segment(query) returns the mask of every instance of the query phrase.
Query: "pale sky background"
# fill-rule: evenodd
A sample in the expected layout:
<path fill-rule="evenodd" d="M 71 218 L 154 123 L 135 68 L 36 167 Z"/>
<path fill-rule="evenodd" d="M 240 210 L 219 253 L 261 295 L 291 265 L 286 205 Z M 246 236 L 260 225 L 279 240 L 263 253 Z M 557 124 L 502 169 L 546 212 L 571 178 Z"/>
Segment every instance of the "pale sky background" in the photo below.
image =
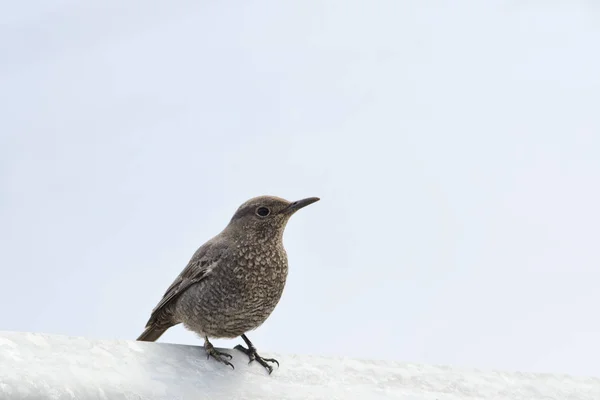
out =
<path fill-rule="evenodd" d="M 297 213 L 290 222 L 284 238 L 290 261 L 290 275 L 282 300 L 267 323 L 248 336 L 265 356 L 271 352 L 334 355 L 496 369 L 600 375 L 600 8 L 594 1 L 258 1 L 236 2 L 117 0 L 33 0 L 0 2 L 0 329 L 135 340 L 163 293 L 200 245 L 224 227 L 239 204 L 255 195 L 270 194 L 292 199 L 319 195 L 321 201 Z M 160 341 L 202 345 L 202 341 L 179 325 L 166 333 Z M 239 340 L 213 342 L 232 348 Z"/>

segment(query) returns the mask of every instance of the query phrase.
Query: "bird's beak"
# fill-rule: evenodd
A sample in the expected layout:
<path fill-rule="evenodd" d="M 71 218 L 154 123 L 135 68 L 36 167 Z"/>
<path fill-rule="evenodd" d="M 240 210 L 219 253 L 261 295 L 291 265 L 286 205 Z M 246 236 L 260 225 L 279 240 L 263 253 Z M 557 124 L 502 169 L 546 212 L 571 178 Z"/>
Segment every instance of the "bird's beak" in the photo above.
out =
<path fill-rule="evenodd" d="M 318 197 L 309 197 L 311 198 L 307 198 L 300 200 L 292 202 L 290 205 L 283 210 L 285 213 L 292 214 L 299 210 L 299 209 L 303 208 L 320 200 Z"/>

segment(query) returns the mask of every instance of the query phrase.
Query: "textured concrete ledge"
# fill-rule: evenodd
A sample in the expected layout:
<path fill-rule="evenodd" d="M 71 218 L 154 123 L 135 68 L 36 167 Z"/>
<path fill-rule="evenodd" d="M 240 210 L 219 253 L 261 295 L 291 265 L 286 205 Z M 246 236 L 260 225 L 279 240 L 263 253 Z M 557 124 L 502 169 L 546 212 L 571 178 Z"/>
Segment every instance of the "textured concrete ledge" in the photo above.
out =
<path fill-rule="evenodd" d="M 205 399 L 392 399 L 415 400 L 505 400 L 600 400 L 600 379 L 536 374 L 487 372 L 377 361 L 364 361 L 352 359 L 265 354 L 279 359 L 281 366 L 270 376 L 257 364 L 248 365 L 244 354 L 230 349 L 236 370 L 206 359 L 203 347 L 130 341 L 113 341 L 28 333 L 0 332 L 0 399 Z"/>

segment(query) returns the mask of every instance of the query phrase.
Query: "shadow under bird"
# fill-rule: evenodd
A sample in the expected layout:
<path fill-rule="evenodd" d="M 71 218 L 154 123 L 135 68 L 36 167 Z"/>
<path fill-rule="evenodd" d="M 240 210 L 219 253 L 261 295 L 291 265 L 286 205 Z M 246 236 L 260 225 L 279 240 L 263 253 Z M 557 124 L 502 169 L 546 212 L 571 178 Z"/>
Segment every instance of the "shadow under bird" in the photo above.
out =
<path fill-rule="evenodd" d="M 248 200 L 239 207 L 228 224 L 220 233 L 198 248 L 185 268 L 168 288 L 163 297 L 153 310 L 144 331 L 136 340 L 145 341 L 155 341 L 169 328 L 181 323 L 188 329 L 204 338 L 204 347 L 208 356 L 234 368 L 225 358 L 232 359 L 230 354 L 216 350 L 208 338 L 233 338 L 241 336 L 247 346 L 238 345 L 234 347 L 249 356 L 250 362 L 256 361 L 271 373 L 273 369 L 269 362 L 279 365 L 278 360 L 260 357 L 256 348 L 248 338 L 246 332 L 256 329 L 268 318 L 280 300 L 285 285 L 288 272 L 288 260 L 283 244 L 283 234 L 288 220 L 296 211 L 319 200 L 316 196 L 292 202 L 273 196 L 260 196 Z"/>

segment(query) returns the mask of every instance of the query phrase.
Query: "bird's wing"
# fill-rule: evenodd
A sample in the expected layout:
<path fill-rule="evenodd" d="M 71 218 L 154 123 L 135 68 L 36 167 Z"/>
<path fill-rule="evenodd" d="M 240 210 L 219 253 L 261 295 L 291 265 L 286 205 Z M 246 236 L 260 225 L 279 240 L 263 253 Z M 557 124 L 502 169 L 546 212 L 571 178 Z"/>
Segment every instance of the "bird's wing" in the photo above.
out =
<path fill-rule="evenodd" d="M 187 289 L 191 286 L 205 279 L 210 276 L 211 272 L 215 267 L 221 258 L 221 248 L 218 246 L 211 246 L 207 244 L 198 249 L 185 268 L 166 291 L 163 297 L 153 310 L 146 326 L 151 325 L 161 318 L 166 307 L 171 304 L 177 298 Z"/>

